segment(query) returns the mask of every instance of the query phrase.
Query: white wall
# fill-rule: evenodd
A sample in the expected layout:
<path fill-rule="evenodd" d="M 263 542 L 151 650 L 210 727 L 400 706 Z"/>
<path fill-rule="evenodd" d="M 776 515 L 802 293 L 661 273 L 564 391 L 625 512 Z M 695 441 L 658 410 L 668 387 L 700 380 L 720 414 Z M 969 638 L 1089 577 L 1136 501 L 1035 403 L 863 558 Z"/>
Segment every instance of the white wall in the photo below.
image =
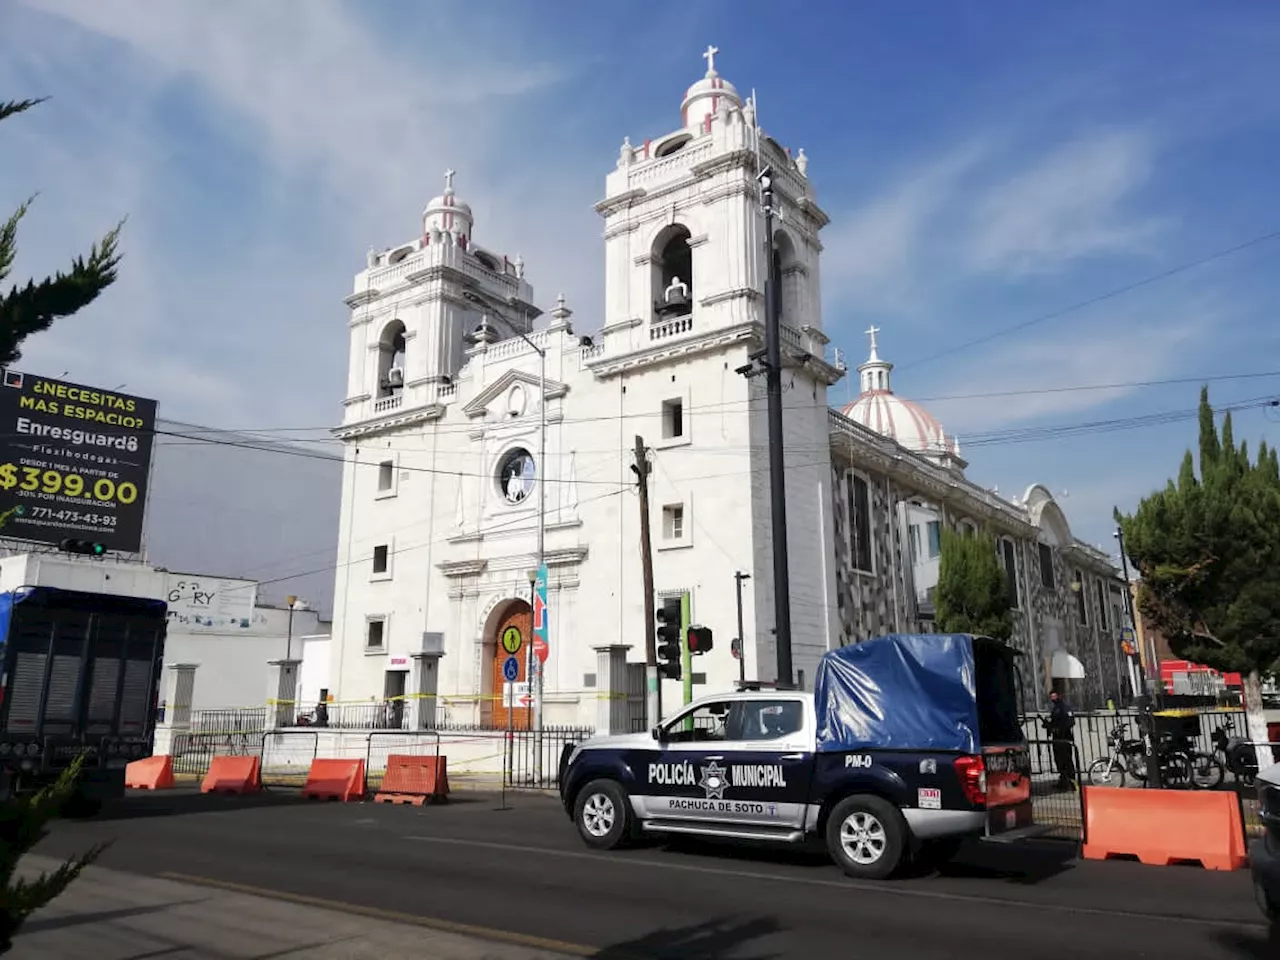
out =
<path fill-rule="evenodd" d="M 302 637 L 323 632 L 316 611 L 294 610 L 292 645 L 288 641 L 288 613 L 286 609 L 258 607 L 234 628 L 221 624 L 209 626 L 189 622 L 183 623 L 171 616 L 165 652 L 166 664 L 197 664 L 192 702 L 194 710 L 262 707 L 266 704 L 268 687 L 268 662 L 285 658 L 290 645 L 293 658 L 301 658 L 304 650 Z"/>

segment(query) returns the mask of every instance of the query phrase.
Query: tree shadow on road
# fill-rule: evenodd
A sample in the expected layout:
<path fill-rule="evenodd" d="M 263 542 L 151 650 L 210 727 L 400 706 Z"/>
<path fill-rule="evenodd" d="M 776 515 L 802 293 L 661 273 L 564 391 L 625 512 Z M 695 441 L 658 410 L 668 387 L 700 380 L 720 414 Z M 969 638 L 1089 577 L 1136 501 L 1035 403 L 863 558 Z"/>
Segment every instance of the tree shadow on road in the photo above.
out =
<path fill-rule="evenodd" d="M 633 939 L 608 946 L 592 955 L 595 960 L 659 960 L 664 957 L 679 960 L 719 960 L 731 956 L 738 957 L 742 960 L 769 960 L 780 955 L 772 952 L 766 953 L 738 954 L 733 952 L 752 941 L 785 929 L 773 918 L 757 918 L 743 921 L 724 919 L 711 920 L 692 926 L 652 932 Z"/>

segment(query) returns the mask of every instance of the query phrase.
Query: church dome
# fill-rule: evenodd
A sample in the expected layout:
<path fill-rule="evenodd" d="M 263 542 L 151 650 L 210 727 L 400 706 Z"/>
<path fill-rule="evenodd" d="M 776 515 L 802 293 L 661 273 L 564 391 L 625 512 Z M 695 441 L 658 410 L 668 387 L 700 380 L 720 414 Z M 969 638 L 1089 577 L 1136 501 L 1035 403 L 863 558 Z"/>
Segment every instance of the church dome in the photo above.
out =
<path fill-rule="evenodd" d="M 897 396 L 892 390 L 890 376 L 893 364 L 878 357 L 876 337 L 879 328 L 873 327 L 867 331 L 871 341 L 869 359 L 858 367 L 861 392 L 858 398 L 846 406 L 842 412 L 845 416 L 875 432 L 890 438 L 909 450 L 931 457 L 959 462 L 959 447 L 955 438 L 947 435 L 941 423 L 918 403 Z"/>
<path fill-rule="evenodd" d="M 443 194 L 431 199 L 423 213 L 423 235 L 428 238 L 434 234 L 450 234 L 458 238 L 464 246 L 469 242 L 474 222 L 471 207 L 466 203 L 458 199 L 453 189 L 452 182 L 456 171 L 448 170 L 445 174 L 446 187 Z"/>
<path fill-rule="evenodd" d="M 682 117 L 685 127 L 697 126 L 705 122 L 707 116 L 716 114 L 722 105 L 741 108 L 743 104 L 740 96 L 735 86 L 719 76 L 715 69 L 714 62 L 715 55 L 720 50 L 710 45 L 703 55 L 709 64 L 705 76 L 688 88 L 681 106 Z"/>

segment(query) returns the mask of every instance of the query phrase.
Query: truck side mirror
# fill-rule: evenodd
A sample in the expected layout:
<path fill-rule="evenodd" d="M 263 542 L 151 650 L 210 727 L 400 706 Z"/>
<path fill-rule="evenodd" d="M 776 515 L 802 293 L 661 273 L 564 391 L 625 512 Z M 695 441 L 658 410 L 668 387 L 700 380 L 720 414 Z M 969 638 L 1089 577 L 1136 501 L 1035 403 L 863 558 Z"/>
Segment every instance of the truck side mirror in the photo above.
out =
<path fill-rule="evenodd" d="M 659 742 L 663 742 L 665 739 L 664 731 L 659 725 L 652 728 L 651 732 L 653 739 Z"/>

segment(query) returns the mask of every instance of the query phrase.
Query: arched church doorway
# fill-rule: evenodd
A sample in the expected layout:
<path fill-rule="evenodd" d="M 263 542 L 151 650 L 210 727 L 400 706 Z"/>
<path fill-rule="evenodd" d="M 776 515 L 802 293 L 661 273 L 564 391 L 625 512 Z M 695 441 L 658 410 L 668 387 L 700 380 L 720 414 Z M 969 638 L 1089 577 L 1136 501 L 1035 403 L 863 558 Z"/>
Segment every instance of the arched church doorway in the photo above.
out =
<path fill-rule="evenodd" d="M 532 635 L 532 619 L 530 605 L 525 600 L 513 599 L 504 606 L 491 621 L 493 625 L 488 644 L 492 657 L 490 668 L 490 722 L 494 728 L 505 729 L 509 725 L 517 730 L 531 729 L 531 708 L 520 703 L 520 696 L 527 691 L 527 661 Z M 513 691 L 513 705 L 509 710 L 504 697 L 508 682 L 504 673 L 505 661 L 514 656 L 518 668 Z"/>

